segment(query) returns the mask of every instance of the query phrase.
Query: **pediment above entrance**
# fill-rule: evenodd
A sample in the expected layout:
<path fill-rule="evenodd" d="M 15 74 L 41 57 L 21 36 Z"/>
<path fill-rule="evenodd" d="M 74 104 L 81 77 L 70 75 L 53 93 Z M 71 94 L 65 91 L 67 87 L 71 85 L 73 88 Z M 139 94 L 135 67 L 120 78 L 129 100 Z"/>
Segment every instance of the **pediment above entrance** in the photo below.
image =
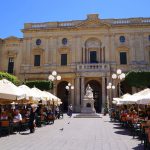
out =
<path fill-rule="evenodd" d="M 58 49 L 59 53 L 63 53 L 62 52 L 66 53 L 70 51 L 70 48 L 68 47 L 61 47 Z"/>
<path fill-rule="evenodd" d="M 18 53 L 18 51 L 16 50 L 10 50 L 6 51 L 6 53 L 8 57 L 16 57 Z"/>
<path fill-rule="evenodd" d="M 20 38 L 14 36 L 10 36 L 4 39 L 6 41 L 20 41 Z"/>
<path fill-rule="evenodd" d="M 34 53 L 43 53 L 44 51 L 44 49 L 40 48 L 33 48 L 32 51 Z"/>
<path fill-rule="evenodd" d="M 95 19 L 91 20 L 86 20 L 75 26 L 78 28 L 110 28 L 111 25 L 107 23 L 101 22 L 101 20 L 99 19 Z"/>

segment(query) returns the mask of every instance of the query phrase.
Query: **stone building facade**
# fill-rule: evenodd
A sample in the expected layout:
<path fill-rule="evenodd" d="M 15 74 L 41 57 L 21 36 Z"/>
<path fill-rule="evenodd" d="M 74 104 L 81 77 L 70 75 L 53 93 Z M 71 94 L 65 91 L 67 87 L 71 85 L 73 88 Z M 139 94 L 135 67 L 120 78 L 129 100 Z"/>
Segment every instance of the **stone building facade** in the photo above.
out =
<path fill-rule="evenodd" d="M 57 94 L 62 100 L 64 105 L 64 109 L 67 109 L 67 104 L 72 103 L 75 111 L 79 112 L 82 105 L 82 100 L 85 93 L 85 89 L 88 84 L 93 88 L 96 109 L 99 113 L 103 110 L 106 100 L 107 91 L 106 87 L 111 78 L 111 74 L 115 72 L 118 68 L 125 72 L 132 70 L 150 70 L 150 18 L 136 18 L 114 19 L 101 19 L 98 14 L 89 14 L 85 20 L 80 20 L 61 22 L 30 23 L 24 23 L 23 38 L 11 37 L 4 39 L 0 39 L 0 70 L 3 71 L 9 72 L 19 77 L 20 79 L 25 80 L 41 79 L 48 80 L 48 76 L 55 70 L 60 74 L 63 80 L 58 81 L 56 87 Z M 65 87 L 69 82 L 76 87 L 72 90 L 69 100 Z M 114 93 L 116 96 L 117 90 Z"/>

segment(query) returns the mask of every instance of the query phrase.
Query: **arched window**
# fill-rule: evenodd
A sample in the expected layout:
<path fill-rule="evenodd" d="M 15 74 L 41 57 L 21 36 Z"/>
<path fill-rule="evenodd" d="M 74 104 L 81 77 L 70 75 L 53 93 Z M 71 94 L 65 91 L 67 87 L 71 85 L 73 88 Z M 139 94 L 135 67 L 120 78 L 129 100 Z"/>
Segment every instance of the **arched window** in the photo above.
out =
<path fill-rule="evenodd" d="M 120 42 L 123 43 L 125 42 L 125 37 L 124 36 L 120 36 Z"/>

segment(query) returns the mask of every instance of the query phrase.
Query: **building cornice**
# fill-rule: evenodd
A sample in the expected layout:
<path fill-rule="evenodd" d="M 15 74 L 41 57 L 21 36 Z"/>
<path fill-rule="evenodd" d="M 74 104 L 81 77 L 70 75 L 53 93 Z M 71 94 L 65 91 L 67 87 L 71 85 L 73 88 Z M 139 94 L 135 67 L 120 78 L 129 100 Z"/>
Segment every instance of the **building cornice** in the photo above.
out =
<path fill-rule="evenodd" d="M 121 27 L 141 27 L 150 27 L 150 18 L 141 18 L 143 17 L 137 18 L 130 18 L 112 19 L 100 19 L 98 18 L 98 14 L 89 14 L 88 16 L 87 14 L 87 19 L 83 20 L 78 20 L 62 22 L 53 22 L 35 23 L 25 23 L 24 27 L 25 28 L 21 30 L 23 31 L 21 32 L 26 33 L 29 31 L 39 32 L 40 31 L 44 32 L 47 31 L 62 31 L 79 30 L 92 29 L 96 28 L 99 29 Z"/>

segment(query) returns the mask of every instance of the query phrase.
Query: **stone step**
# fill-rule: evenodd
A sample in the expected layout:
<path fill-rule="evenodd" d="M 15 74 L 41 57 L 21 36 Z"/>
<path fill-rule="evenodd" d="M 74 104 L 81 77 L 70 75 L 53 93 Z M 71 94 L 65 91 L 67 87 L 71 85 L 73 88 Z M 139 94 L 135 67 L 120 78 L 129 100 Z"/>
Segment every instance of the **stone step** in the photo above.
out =
<path fill-rule="evenodd" d="M 76 118 L 101 118 L 100 115 L 96 114 L 87 114 L 89 113 L 85 114 L 81 113 L 82 114 L 79 114 L 73 117 Z"/>

